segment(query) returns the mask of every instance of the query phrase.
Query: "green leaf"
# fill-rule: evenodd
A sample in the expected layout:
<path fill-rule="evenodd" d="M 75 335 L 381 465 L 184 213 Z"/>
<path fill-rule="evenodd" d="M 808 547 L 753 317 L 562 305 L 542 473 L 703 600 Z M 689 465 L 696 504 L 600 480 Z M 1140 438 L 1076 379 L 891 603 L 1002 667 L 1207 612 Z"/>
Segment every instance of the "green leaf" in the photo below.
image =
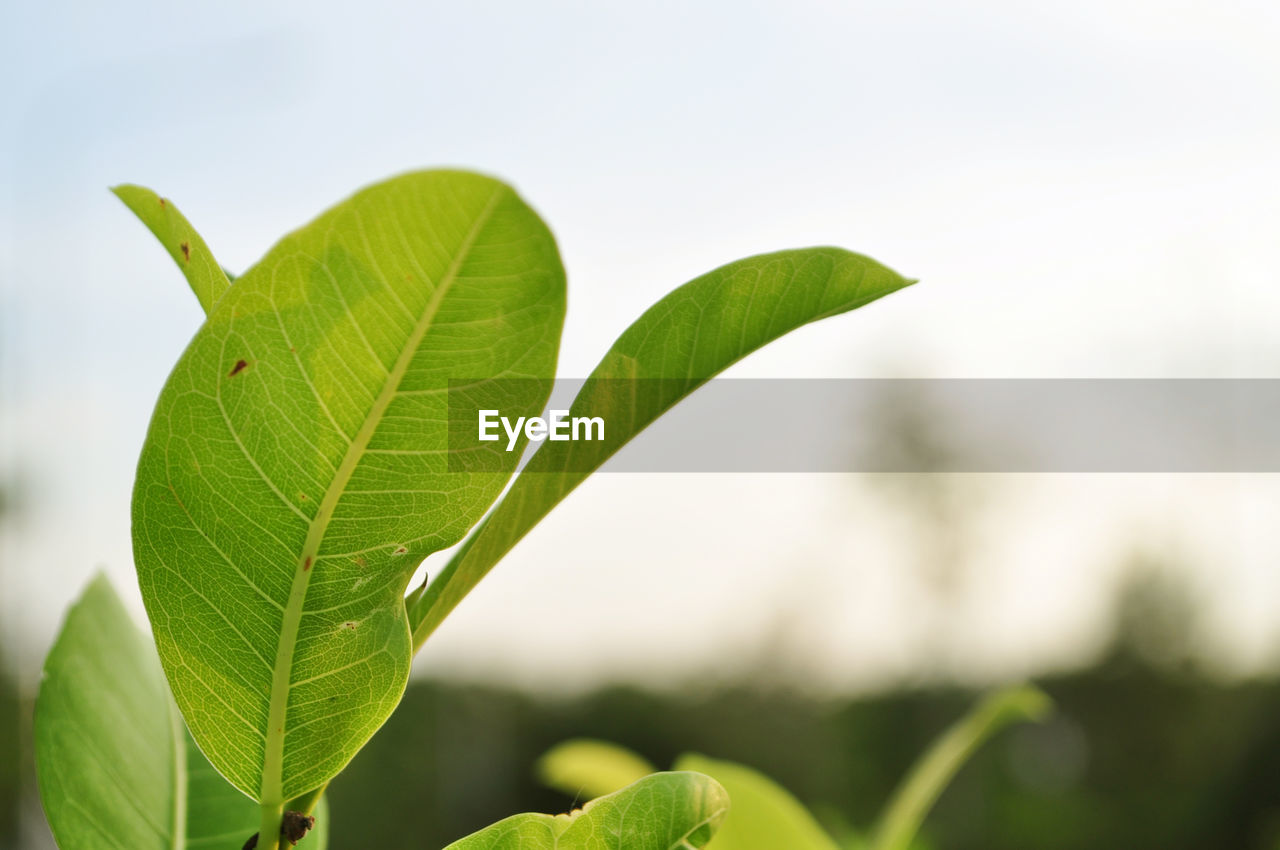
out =
<path fill-rule="evenodd" d="M 546 785 L 578 798 L 590 799 L 614 792 L 654 772 L 655 768 L 641 756 L 622 746 L 604 741 L 588 739 L 576 739 L 562 742 L 551 749 L 540 758 L 536 767 L 540 780 Z"/>
<path fill-rule="evenodd" d="M 259 808 L 217 774 L 186 733 L 150 641 L 135 627 L 106 578 L 99 575 L 72 608 L 47 659 L 35 711 L 35 746 L 41 797 L 53 834 L 62 850 L 100 850 L 105 847 L 132 850 L 238 850 L 257 829 Z M 323 850 L 323 841 L 309 847 Z"/>
<path fill-rule="evenodd" d="M 766 776 L 751 768 L 733 762 L 717 760 L 695 754 L 684 754 L 675 763 L 675 770 L 697 771 L 712 777 L 725 788 L 734 807 L 709 847 L 713 850 L 839 850 L 838 845 L 830 838 L 804 806 L 788 791 Z"/>
<path fill-rule="evenodd" d="M 706 846 L 728 812 L 729 800 L 723 788 L 710 777 L 688 772 L 669 772 L 652 774 L 617 792 L 591 801 L 581 809 L 567 815 L 523 814 L 507 818 L 448 846 L 445 850 L 692 850 Z"/>
<path fill-rule="evenodd" d="M 158 239 L 182 272 L 205 312 L 209 313 L 231 285 L 228 276 L 215 260 L 204 240 L 172 202 L 141 186 L 125 184 L 111 188 L 112 192 L 129 208 Z"/>
<path fill-rule="evenodd" d="M 543 378 L 547 384 L 490 402 L 531 416 L 541 410 L 554 368 L 564 310 L 564 274 L 552 235 L 534 212 L 505 184 L 477 174 L 437 171 L 408 174 L 367 188 L 286 237 L 227 290 L 176 366 L 159 399 L 140 461 L 133 505 L 134 548 L 140 584 L 166 674 L 195 739 L 220 772 L 269 811 L 328 782 L 386 720 L 406 686 L 412 648 L 403 595 L 412 572 L 426 555 L 457 542 L 500 494 L 513 468 L 482 474 L 448 473 L 445 387 L 450 379 L 470 380 L 479 399 L 498 392 L 496 378 Z"/>
<path fill-rule="evenodd" d="M 504 499 L 411 608 L 415 644 L 420 646 L 454 607 L 511 548 L 591 472 L 670 407 L 719 372 L 756 349 L 806 323 L 852 310 L 913 283 L 873 260 L 838 248 L 813 248 L 762 255 L 731 263 L 685 284 L 655 304 L 624 332 L 594 371 L 573 404 L 571 415 L 603 416 L 610 425 L 604 441 L 544 442 Z M 638 383 L 617 379 L 668 379 Z"/>
<path fill-rule="evenodd" d="M 883 814 L 870 846 L 874 850 L 908 850 L 929 810 L 960 768 L 981 745 L 999 730 L 1013 723 L 1043 719 L 1052 710 L 1052 702 L 1044 692 L 1032 686 L 1016 686 L 992 693 L 945 732 L 918 761 L 901 785 Z"/>

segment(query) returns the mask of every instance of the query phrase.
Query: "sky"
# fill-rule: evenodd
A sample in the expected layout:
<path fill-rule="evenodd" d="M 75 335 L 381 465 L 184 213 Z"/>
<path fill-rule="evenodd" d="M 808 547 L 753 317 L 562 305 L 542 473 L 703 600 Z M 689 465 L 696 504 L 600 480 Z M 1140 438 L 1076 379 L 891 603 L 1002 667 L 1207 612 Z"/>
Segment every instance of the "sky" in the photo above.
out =
<path fill-rule="evenodd" d="M 105 569 L 143 618 L 131 568 L 128 507 L 134 466 L 158 388 L 201 321 L 199 308 L 165 254 L 106 188 L 140 182 L 177 201 L 227 268 L 245 270 L 280 236 L 365 184 L 404 170 L 448 164 L 507 178 L 553 227 L 568 271 L 570 297 L 559 374 L 581 378 L 634 317 L 673 287 L 730 259 L 785 247 L 833 243 L 871 255 L 922 283 L 859 312 L 805 328 L 730 370 L 738 377 L 1279 377 L 1280 12 L 1270 3 L 1049 2 L 385 3 L 227 3 L 199 10 L 147 2 L 6 4 L 0 18 L 0 477 L 18 496 L 0 528 L 0 640 L 29 683 L 66 607 L 95 569 Z M 870 476 L 689 476 L 599 475 L 574 494 L 468 598 L 417 660 L 420 671 L 565 689 L 616 679 L 673 682 L 748 674 L 760 664 L 838 691 L 909 680 L 936 669 L 983 682 L 1083 662 L 1099 649 L 1122 564 L 1140 554 L 1174 566 L 1206 605 L 1205 650 L 1238 674 L 1280 665 L 1280 533 L 1273 528 L 1280 487 L 1275 476 L 984 476 L 943 482 L 965 523 L 959 573 L 941 597 L 931 585 L 927 535 L 890 483 Z"/>

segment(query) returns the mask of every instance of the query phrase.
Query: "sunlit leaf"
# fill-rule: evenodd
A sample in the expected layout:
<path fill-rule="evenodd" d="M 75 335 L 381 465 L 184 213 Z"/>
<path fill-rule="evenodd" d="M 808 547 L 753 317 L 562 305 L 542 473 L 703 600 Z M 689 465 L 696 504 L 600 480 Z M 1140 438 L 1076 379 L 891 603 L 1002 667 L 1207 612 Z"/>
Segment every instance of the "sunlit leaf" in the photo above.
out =
<path fill-rule="evenodd" d="M 807 809 L 792 794 L 768 777 L 753 769 L 733 762 L 718 760 L 695 754 L 684 754 L 676 762 L 675 769 L 701 772 L 713 777 L 726 789 L 733 806 L 720 831 L 709 846 L 711 850 L 776 850 L 781 847 L 790 850 L 838 850 L 838 846 L 819 825 Z"/>
<path fill-rule="evenodd" d="M 563 742 L 552 748 L 539 759 L 536 769 L 540 780 L 548 786 L 580 799 L 590 799 L 614 792 L 654 772 L 655 768 L 646 760 L 627 748 L 605 741 L 586 739 L 576 739 Z"/>
<path fill-rule="evenodd" d="M 686 771 L 653 774 L 609 795 L 595 799 L 579 810 L 567 815 L 523 814 L 510 817 L 450 845 L 445 850 L 696 850 L 707 845 L 728 812 L 729 799 L 718 783 L 706 776 Z"/>
<path fill-rule="evenodd" d="M 133 503 L 134 548 L 140 583 L 166 674 L 194 737 L 221 773 L 268 809 L 321 786 L 344 766 L 396 706 L 406 684 L 412 649 L 403 596 L 409 578 L 424 556 L 459 541 L 503 489 L 516 457 L 501 472 L 449 473 L 444 389 L 450 379 L 472 380 L 481 399 L 496 378 L 551 378 L 564 313 L 564 274 L 552 236 L 534 212 L 505 184 L 476 174 L 438 171 L 404 175 L 364 190 L 283 239 L 221 296 L 163 388 L 142 453 Z M 525 394 L 495 400 L 493 405 L 531 416 L 540 410 L 550 384 L 523 382 Z"/>
<path fill-rule="evenodd" d="M 186 733 L 150 641 L 134 626 L 108 581 L 99 575 L 71 609 L 46 662 L 35 715 L 35 743 L 40 793 L 52 832 L 62 850 L 150 850 L 238 850 L 257 829 L 260 808 L 217 774 Z M 324 850 L 325 840 L 308 838 L 311 850 Z"/>
<path fill-rule="evenodd" d="M 499 505 L 412 607 L 411 616 L 416 644 L 421 645 L 453 608 L 505 554 L 563 498 L 629 440 L 698 386 L 752 351 L 806 323 L 852 310 L 912 283 L 871 259 L 836 248 L 811 248 L 757 256 L 726 265 L 680 287 L 650 308 L 615 342 L 574 401 L 571 415 L 602 416 L 609 425 L 604 441 L 545 441 Z M 624 379 L 667 379 L 634 383 Z"/>

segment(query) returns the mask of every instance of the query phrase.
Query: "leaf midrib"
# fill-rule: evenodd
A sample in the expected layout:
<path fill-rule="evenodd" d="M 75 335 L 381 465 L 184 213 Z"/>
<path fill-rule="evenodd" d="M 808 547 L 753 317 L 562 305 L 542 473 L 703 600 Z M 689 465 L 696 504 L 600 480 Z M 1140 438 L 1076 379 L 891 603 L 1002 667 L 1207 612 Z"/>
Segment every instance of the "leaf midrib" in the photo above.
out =
<path fill-rule="evenodd" d="M 504 190 L 501 186 L 494 192 L 462 241 L 450 266 L 433 293 L 407 340 L 364 421 L 350 443 L 309 527 L 302 551 L 298 557 L 288 602 L 285 608 L 273 672 L 259 800 L 264 807 L 283 804 L 283 754 L 288 696 L 292 685 L 292 666 L 306 593 L 311 575 L 318 562 L 319 550 L 336 506 L 394 396 L 422 340 L 431 326 L 441 303 L 456 277 L 479 232 L 489 220 Z"/>

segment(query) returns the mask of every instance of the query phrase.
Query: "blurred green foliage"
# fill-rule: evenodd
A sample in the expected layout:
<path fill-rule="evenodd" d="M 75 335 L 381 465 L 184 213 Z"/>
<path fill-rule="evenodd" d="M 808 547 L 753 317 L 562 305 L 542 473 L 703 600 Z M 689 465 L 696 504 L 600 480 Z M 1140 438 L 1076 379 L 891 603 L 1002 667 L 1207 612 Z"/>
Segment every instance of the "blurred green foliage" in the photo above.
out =
<path fill-rule="evenodd" d="M 928 811 L 964 764 L 982 744 L 1009 724 L 1043 719 L 1053 709 L 1047 696 L 1035 687 L 1022 684 L 992 692 L 942 734 L 922 754 L 886 804 L 871 835 L 861 835 L 842 817 L 837 817 L 839 844 L 791 792 L 750 766 L 688 752 L 677 759 L 673 769 L 705 774 L 722 784 L 734 804 L 709 847 L 713 850 L 839 850 L 911 850 Z M 536 770 L 544 784 L 574 796 L 608 794 L 654 771 L 640 755 L 610 742 L 578 738 L 556 745 L 539 760 Z"/>
<path fill-rule="evenodd" d="M 842 823 L 870 823 L 920 752 L 974 701 L 974 694 L 958 689 L 938 689 L 855 700 L 817 700 L 781 691 L 727 690 L 692 698 L 616 687 L 571 700 L 541 700 L 509 691 L 414 681 L 400 711 L 332 787 L 335 846 L 351 846 L 357 835 L 381 848 L 440 847 L 513 811 L 563 811 L 576 801 L 540 787 L 532 768 L 545 750 L 568 737 L 588 736 L 621 742 L 659 764 L 670 764 L 679 752 L 695 750 L 753 765 L 775 779 L 823 818 L 834 835 Z M 1163 850 L 1275 850 L 1280 839 L 1280 685 L 1271 682 L 1226 686 L 1148 668 L 1121 650 L 1092 672 L 1038 680 L 1059 707 L 1048 723 L 1015 728 L 980 750 L 939 800 L 926 825 L 924 843 L 940 850 L 1063 850 L 1067 848 L 1159 848 Z"/>

